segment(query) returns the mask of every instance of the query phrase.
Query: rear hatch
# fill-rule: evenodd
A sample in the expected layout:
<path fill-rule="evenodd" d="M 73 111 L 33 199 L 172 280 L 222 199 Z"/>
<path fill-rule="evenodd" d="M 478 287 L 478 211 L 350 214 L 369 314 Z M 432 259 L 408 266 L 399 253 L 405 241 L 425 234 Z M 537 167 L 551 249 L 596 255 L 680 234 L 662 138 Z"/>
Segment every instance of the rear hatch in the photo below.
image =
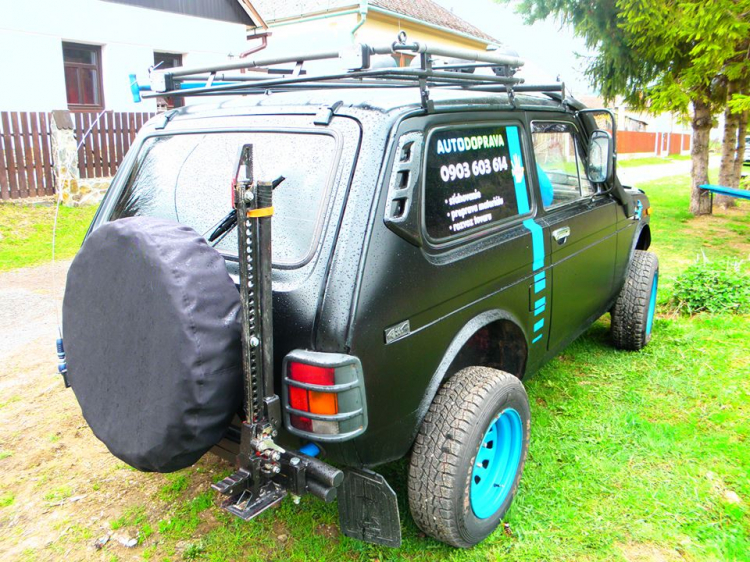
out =
<path fill-rule="evenodd" d="M 336 137 L 323 128 L 313 130 L 215 131 L 167 132 L 147 136 L 140 145 L 134 165 L 109 214 L 109 220 L 135 216 L 151 216 L 175 221 L 188 225 L 208 239 L 232 207 L 232 183 L 241 146 L 252 143 L 254 152 L 254 178 L 268 181 L 283 175 L 286 179 L 274 194 L 273 262 L 275 267 L 290 269 L 302 267 L 312 258 L 321 235 L 324 219 L 334 187 L 334 178 L 339 162 L 340 147 Z M 234 230 L 214 244 L 225 257 L 235 260 L 237 255 L 237 236 Z"/>

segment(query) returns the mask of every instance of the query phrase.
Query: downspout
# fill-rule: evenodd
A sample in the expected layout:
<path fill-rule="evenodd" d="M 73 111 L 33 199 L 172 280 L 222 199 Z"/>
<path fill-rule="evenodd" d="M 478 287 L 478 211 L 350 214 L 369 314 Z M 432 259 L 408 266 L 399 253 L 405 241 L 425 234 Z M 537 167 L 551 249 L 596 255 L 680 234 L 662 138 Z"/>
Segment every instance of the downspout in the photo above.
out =
<path fill-rule="evenodd" d="M 351 31 L 351 35 L 353 40 L 355 39 L 355 35 L 358 30 L 366 23 L 368 9 L 367 0 L 360 0 L 359 11 L 360 20 Z"/>
<path fill-rule="evenodd" d="M 266 48 L 268 43 L 268 37 L 271 33 L 267 31 L 252 36 L 247 38 L 248 40 L 261 38 L 261 44 L 241 53 L 238 58 L 245 58 L 250 55 L 260 51 Z"/>

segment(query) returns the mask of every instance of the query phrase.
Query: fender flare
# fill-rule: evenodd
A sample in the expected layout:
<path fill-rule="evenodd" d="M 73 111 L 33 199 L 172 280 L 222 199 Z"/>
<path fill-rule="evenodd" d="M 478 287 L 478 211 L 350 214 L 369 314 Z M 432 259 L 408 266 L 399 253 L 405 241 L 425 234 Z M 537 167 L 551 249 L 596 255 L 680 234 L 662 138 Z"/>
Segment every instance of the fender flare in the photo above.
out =
<path fill-rule="evenodd" d="M 425 394 L 417 410 L 417 421 L 412 441 L 415 439 L 424 418 L 440 387 L 445 380 L 448 370 L 456 357 L 465 344 L 477 331 L 490 324 L 499 320 L 507 320 L 516 326 L 523 335 L 526 346 L 526 350 L 528 355 L 528 335 L 516 317 L 503 310 L 493 309 L 481 313 L 471 319 L 456 333 L 443 356 L 426 389 Z"/>

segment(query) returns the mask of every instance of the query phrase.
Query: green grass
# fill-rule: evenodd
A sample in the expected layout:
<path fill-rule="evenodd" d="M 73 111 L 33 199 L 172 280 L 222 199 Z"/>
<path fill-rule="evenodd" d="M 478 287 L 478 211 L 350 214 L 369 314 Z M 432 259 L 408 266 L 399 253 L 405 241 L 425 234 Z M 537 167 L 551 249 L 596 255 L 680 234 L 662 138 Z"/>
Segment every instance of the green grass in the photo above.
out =
<path fill-rule="evenodd" d="M 651 344 L 639 354 L 614 350 L 609 341 L 608 318 L 603 318 L 547 366 L 526 381 L 532 412 L 532 437 L 529 458 L 518 495 L 503 527 L 474 549 L 457 551 L 422 535 L 408 513 L 404 460 L 378 468 L 398 494 L 403 534 L 403 547 L 396 551 L 351 540 L 337 533 L 338 507 L 305 496 L 297 506 L 290 499 L 249 523 L 221 511 L 216 495 L 208 489 L 202 467 L 209 466 L 218 480 L 225 465 L 207 464 L 168 476 L 147 506 L 134 507 L 110 523 L 112 528 L 137 528 L 140 545 L 132 554 L 148 560 L 200 560 L 211 561 L 254 560 L 434 560 L 471 561 L 750 560 L 750 317 L 712 314 L 686 317 L 670 314 L 667 305 L 675 278 L 701 255 L 710 260 L 747 259 L 750 253 L 750 206 L 693 220 L 688 213 L 689 179 L 677 176 L 642 185 L 653 203 L 653 248 L 661 262 L 660 304 Z"/>
<path fill-rule="evenodd" d="M 0 494 L 0 508 L 2 508 L 7 507 L 11 505 L 15 502 L 15 498 L 14 494 L 10 493 L 6 493 L 4 494 Z"/>
<path fill-rule="evenodd" d="M 619 167 L 634 167 L 646 165 L 650 165 L 667 164 L 691 159 L 690 155 L 673 155 L 668 157 L 648 157 L 618 160 L 617 165 Z"/>
<path fill-rule="evenodd" d="M 186 472 L 170 473 L 166 476 L 168 483 L 160 489 L 159 496 L 165 501 L 173 501 L 179 497 L 189 486 L 190 483 Z"/>
<path fill-rule="evenodd" d="M 111 529 L 116 530 L 129 527 L 138 527 L 146 522 L 145 507 L 134 507 L 126 510 L 124 514 L 110 522 Z"/>
<path fill-rule="evenodd" d="M 38 206 L 10 203 L 1 203 L 0 208 L 0 271 L 37 265 L 51 260 L 53 223 L 55 210 L 55 206 Z M 56 240 L 56 257 L 60 259 L 72 258 L 80 246 L 97 207 L 70 208 L 61 206 L 58 221 Z"/>
<path fill-rule="evenodd" d="M 74 490 L 69 486 L 61 486 L 56 488 L 55 488 L 45 494 L 44 494 L 43 498 L 45 501 L 53 503 L 60 502 L 72 496 Z"/>
<path fill-rule="evenodd" d="M 474 549 L 459 552 L 422 535 L 410 518 L 406 496 L 406 460 L 378 468 L 397 492 L 404 536 L 401 550 L 383 548 L 348 539 L 337 532 L 337 508 L 306 496 L 298 506 L 288 500 L 248 524 L 220 510 L 213 492 L 187 493 L 198 469 L 172 474 L 157 495 L 170 505 L 168 516 L 150 522 L 156 531 L 142 554 L 148 559 L 227 561 L 232 560 L 449 560 L 457 561 L 620 560 L 750 560 L 750 319 L 746 316 L 702 315 L 691 318 L 668 314 L 667 304 L 674 278 L 700 255 L 712 260 L 748 258 L 749 204 L 736 211 L 693 220 L 687 212 L 689 180 L 679 177 L 659 180 L 643 186 L 653 203 L 653 248 L 661 260 L 662 279 L 659 311 L 651 344 L 641 353 L 616 352 L 609 343 L 608 317 L 599 321 L 560 356 L 526 381 L 532 409 L 532 438 L 529 458 L 519 493 L 502 528 Z"/>

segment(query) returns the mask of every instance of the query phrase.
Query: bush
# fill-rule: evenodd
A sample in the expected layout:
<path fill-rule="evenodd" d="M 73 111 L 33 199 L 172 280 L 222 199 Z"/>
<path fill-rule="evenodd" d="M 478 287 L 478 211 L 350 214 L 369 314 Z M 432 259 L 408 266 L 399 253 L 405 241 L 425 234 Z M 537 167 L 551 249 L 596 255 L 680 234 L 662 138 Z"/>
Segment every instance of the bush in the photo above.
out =
<path fill-rule="evenodd" d="M 691 315 L 702 312 L 717 313 L 732 313 L 741 314 L 747 312 L 750 307 L 750 277 L 741 271 L 741 262 L 727 263 L 729 262 L 711 263 L 705 259 L 691 266 L 680 275 L 675 282 L 672 297 L 672 303 L 677 311 Z"/>

